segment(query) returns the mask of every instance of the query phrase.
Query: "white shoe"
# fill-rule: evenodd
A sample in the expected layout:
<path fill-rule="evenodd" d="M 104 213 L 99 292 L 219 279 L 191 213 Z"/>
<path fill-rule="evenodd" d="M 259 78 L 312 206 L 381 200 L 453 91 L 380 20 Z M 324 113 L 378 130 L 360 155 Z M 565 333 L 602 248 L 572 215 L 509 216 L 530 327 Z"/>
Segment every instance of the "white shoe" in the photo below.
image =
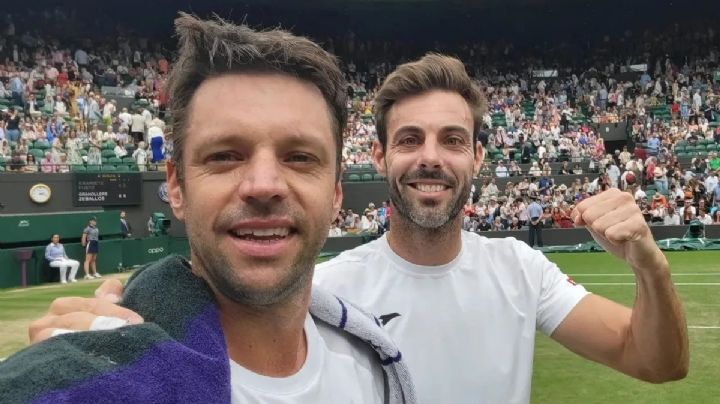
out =
<path fill-rule="evenodd" d="M 68 282 L 65 280 L 61 280 L 60 282 L 61 284 L 65 284 Z"/>
<path fill-rule="evenodd" d="M 95 273 L 94 276 L 94 278 L 100 278 L 103 276 L 99 273 Z"/>
<path fill-rule="evenodd" d="M 90 275 L 85 275 L 83 279 L 87 280 L 91 280 L 95 278 L 94 277 Z"/>
<path fill-rule="evenodd" d="M 77 281 L 77 280 L 73 278 L 74 279 L 70 279 L 69 282 L 74 283 L 78 282 Z"/>

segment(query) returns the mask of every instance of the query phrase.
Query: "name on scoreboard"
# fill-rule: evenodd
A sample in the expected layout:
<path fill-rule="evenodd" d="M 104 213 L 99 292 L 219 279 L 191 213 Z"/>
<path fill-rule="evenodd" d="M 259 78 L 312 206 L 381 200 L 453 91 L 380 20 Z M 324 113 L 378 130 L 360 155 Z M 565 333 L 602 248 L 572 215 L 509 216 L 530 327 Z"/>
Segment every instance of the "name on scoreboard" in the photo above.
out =
<path fill-rule="evenodd" d="M 142 202 L 142 179 L 140 173 L 75 173 L 73 184 L 73 206 L 101 206 L 124 205 L 140 205 Z"/>

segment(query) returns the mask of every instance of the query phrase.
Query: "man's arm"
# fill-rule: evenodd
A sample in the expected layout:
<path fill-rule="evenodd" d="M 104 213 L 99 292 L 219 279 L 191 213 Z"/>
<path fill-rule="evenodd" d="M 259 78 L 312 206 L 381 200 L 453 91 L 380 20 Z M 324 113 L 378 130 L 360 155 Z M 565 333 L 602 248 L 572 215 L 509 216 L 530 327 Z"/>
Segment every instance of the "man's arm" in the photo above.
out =
<path fill-rule="evenodd" d="M 653 383 L 682 379 L 688 374 L 689 354 L 686 320 L 672 281 L 667 260 L 658 248 L 637 206 L 630 195 L 615 189 L 611 189 L 580 203 L 572 214 L 576 224 L 586 226 L 596 241 L 609 252 L 627 262 L 635 274 L 637 285 L 635 302 L 632 310 L 598 295 L 588 295 L 579 302 L 552 334 L 552 338 L 582 356 L 604 364 L 636 378 Z"/>
<path fill-rule="evenodd" d="M 86 246 L 87 240 L 87 233 L 83 232 L 81 239 L 81 244 L 84 248 Z"/>

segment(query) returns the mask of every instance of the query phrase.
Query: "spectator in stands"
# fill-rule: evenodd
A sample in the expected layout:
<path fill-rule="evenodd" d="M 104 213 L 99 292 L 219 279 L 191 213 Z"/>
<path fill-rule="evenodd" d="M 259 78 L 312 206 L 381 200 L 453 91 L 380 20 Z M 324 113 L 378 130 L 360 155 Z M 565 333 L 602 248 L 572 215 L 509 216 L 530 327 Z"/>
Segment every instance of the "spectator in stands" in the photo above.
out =
<path fill-rule="evenodd" d="M 328 237 L 339 237 L 343 236 L 342 230 L 338 227 L 337 221 L 333 221 L 328 232 Z"/>
<path fill-rule="evenodd" d="M 82 148 L 82 144 L 80 140 L 77 136 L 77 132 L 76 129 L 69 129 L 68 137 L 65 143 L 65 148 L 67 156 L 67 160 L 68 164 L 73 165 L 83 165 L 83 160 L 80 151 Z"/>
<path fill-rule="evenodd" d="M 508 169 L 502 160 L 500 160 L 495 170 L 495 173 L 496 177 L 501 178 L 505 178 L 509 176 Z"/>
<path fill-rule="evenodd" d="M 60 277 L 60 283 L 65 284 L 68 282 L 77 282 L 75 278 L 80 264 L 77 260 L 73 260 L 68 257 L 63 246 L 60 242 L 60 238 L 58 234 L 53 234 L 51 238 L 51 243 L 46 246 L 45 253 L 45 258 L 48 262 L 50 267 L 57 268 L 59 269 Z M 70 270 L 69 277 L 67 273 L 68 269 Z"/>
<path fill-rule="evenodd" d="M 137 110 L 132 116 L 131 126 L 130 130 L 130 134 L 134 140 L 136 146 L 139 142 L 144 141 L 146 125 L 144 116 Z"/>
<path fill-rule="evenodd" d="M 663 225 L 680 225 L 680 221 L 681 219 L 679 215 L 676 210 L 675 203 L 673 202 L 669 204 L 669 205 L 665 213 L 663 220 Z"/>
<path fill-rule="evenodd" d="M 9 108 L 9 113 L 5 120 L 5 130 L 7 139 L 11 142 L 17 142 L 20 138 L 21 134 L 20 129 L 20 124 L 21 120 L 14 106 Z"/>
<path fill-rule="evenodd" d="M 713 219 L 712 219 L 711 215 L 707 214 L 705 210 L 703 209 L 699 209 L 698 213 L 697 218 L 701 223 L 705 225 L 709 225 L 713 223 Z"/>
<path fill-rule="evenodd" d="M 39 172 L 40 168 L 33 154 L 28 154 L 25 159 L 25 164 L 22 169 L 23 172 L 33 173 L 35 172 Z"/>
<path fill-rule="evenodd" d="M 133 151 L 132 157 L 134 160 L 140 171 L 147 171 L 148 155 L 146 148 L 147 147 L 144 141 L 140 141 L 137 145 L 137 148 Z"/>
<path fill-rule="evenodd" d="M 7 139 L 2 139 L 0 142 L 0 157 L 7 158 L 8 158 L 12 157 L 12 150 L 9 143 Z"/>
<path fill-rule="evenodd" d="M 127 156 L 128 152 L 125 146 L 125 140 L 123 139 L 117 139 L 115 146 L 113 150 L 116 158 L 121 159 Z"/>
<path fill-rule="evenodd" d="M 689 198 L 684 200 L 684 206 L 680 208 L 680 212 L 679 213 L 681 217 L 684 224 L 688 225 L 696 216 L 696 209 L 692 204 L 693 200 Z"/>
<path fill-rule="evenodd" d="M 52 154 L 50 151 L 46 151 L 43 158 L 40 163 L 41 167 L 41 171 L 44 173 L 53 173 L 57 171 L 57 168 L 55 162 L 53 161 Z"/>
<path fill-rule="evenodd" d="M 148 128 L 147 135 L 149 139 L 150 145 L 152 152 L 152 162 L 155 163 L 161 162 L 164 158 L 163 152 L 164 136 L 163 132 L 160 126 L 158 126 L 156 122 L 151 121 Z"/>
<path fill-rule="evenodd" d="M 87 142 L 88 142 L 87 165 L 102 165 L 102 157 L 101 153 L 102 143 L 102 132 L 98 128 L 97 124 L 93 125 L 93 129 L 89 132 Z"/>

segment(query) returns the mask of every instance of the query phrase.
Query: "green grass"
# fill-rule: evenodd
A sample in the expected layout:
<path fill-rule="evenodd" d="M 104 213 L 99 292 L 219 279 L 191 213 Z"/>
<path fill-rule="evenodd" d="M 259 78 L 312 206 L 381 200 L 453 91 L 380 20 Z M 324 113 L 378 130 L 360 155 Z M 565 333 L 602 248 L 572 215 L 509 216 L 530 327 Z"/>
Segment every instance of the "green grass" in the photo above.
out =
<path fill-rule="evenodd" d="M 28 342 L 27 328 L 30 322 L 42 316 L 46 313 L 51 302 L 56 298 L 66 296 L 75 296 L 92 297 L 96 288 L 100 285 L 103 280 L 110 278 L 127 279 L 131 274 L 127 272 L 122 274 L 112 275 L 107 275 L 101 279 L 91 280 L 80 280 L 76 283 L 71 283 L 63 285 L 57 284 L 51 284 L 25 289 L 9 289 L 0 291 L 0 340 L 0 358 L 6 357 L 26 346 Z"/>
<path fill-rule="evenodd" d="M 689 328 L 691 354 L 690 373 L 686 379 L 661 385 L 654 385 L 638 381 L 598 364 L 580 358 L 546 336 L 537 334 L 533 380 L 532 403 L 653 403 L 719 403 L 720 397 L 720 329 L 701 329 Z M 633 283 L 630 269 L 620 261 L 604 253 L 582 254 L 547 254 L 550 259 L 590 291 L 629 306 L 634 302 L 635 286 L 619 285 L 592 285 L 588 283 Z M 667 253 L 675 283 L 720 283 L 720 252 L 671 252 Z M 720 326 L 720 285 L 678 285 L 677 290 L 683 302 L 689 326 Z M 611 274 L 603 277 L 596 274 Z"/>
<path fill-rule="evenodd" d="M 681 381 L 660 385 L 653 385 L 637 381 L 602 366 L 580 358 L 545 336 L 537 335 L 532 397 L 533 403 L 649 403 L 653 404 L 672 403 L 720 403 L 720 329 L 701 329 L 691 328 L 689 332 L 691 347 L 691 363 L 689 376 Z M 7 356 L 25 346 L 27 342 L 27 325 L 34 319 L 44 314 L 53 299 L 63 296 L 92 296 L 100 280 L 67 285 L 51 285 L 33 288 L 0 291 L 0 358 Z M 592 285 L 592 283 L 633 283 L 633 278 L 630 271 L 622 262 L 604 253 L 548 254 L 549 258 L 578 282 L 585 284 L 588 290 L 627 305 L 632 305 L 636 288 L 626 285 Z M 720 252 L 667 252 L 676 283 L 720 283 Z M 678 285 L 677 289 L 683 301 L 689 326 L 720 326 L 720 285 Z M 120 274 L 121 279 L 129 274 Z"/>

